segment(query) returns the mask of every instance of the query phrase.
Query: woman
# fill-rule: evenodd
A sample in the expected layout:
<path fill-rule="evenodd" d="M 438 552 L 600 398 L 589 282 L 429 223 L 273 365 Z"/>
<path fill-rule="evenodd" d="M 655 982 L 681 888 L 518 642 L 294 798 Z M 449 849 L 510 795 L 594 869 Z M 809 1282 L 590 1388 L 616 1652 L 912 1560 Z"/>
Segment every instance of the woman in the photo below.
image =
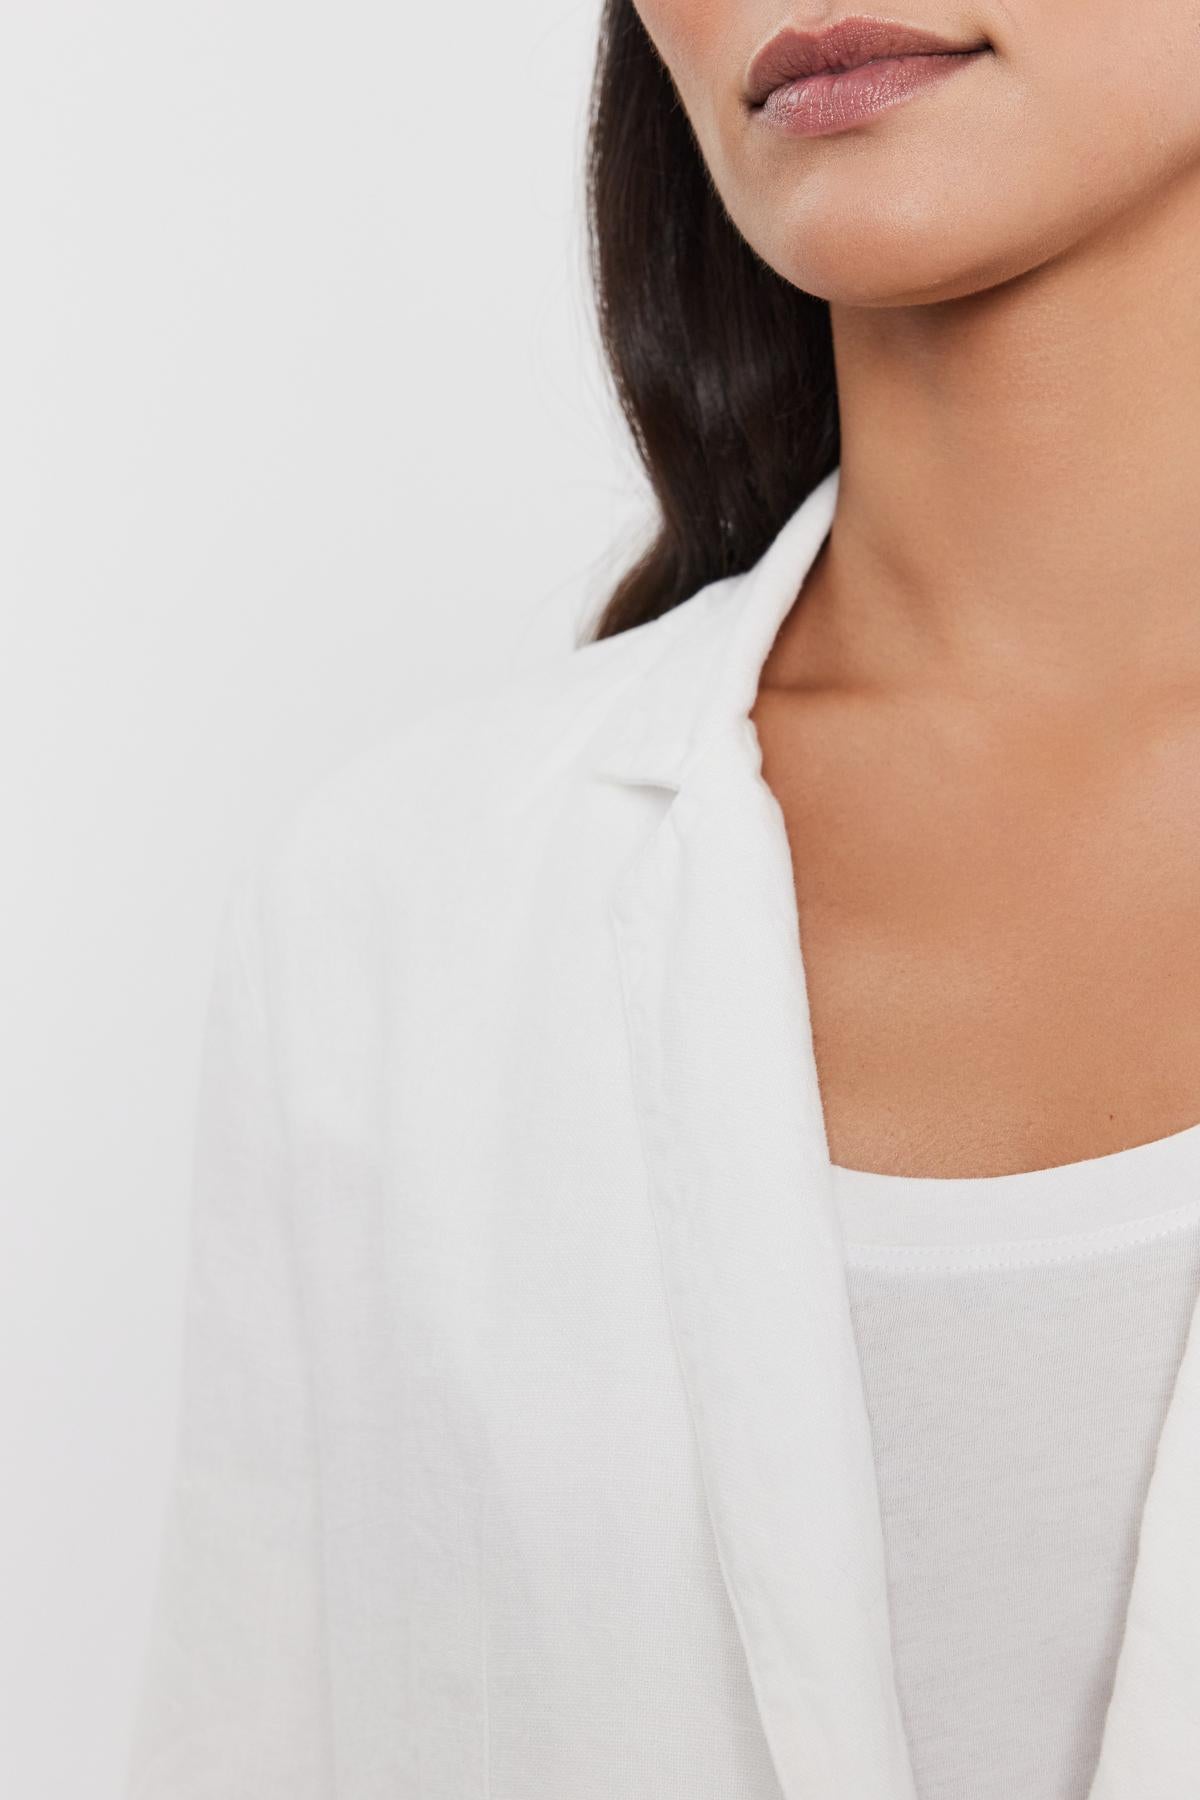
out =
<path fill-rule="evenodd" d="M 1200 1278 L 1200 613 L 1194 589 L 1200 538 L 1200 30 L 1182 0 L 935 3 L 895 21 L 715 0 L 607 0 L 592 120 L 590 210 L 604 347 L 662 510 L 660 533 L 577 650 L 474 701 L 436 707 L 310 794 L 232 890 L 210 1010 L 198 1144 L 183 1426 L 130 1793 L 139 1800 L 1181 1800 L 1200 1791 L 1200 1344 L 1187 1341 Z"/>

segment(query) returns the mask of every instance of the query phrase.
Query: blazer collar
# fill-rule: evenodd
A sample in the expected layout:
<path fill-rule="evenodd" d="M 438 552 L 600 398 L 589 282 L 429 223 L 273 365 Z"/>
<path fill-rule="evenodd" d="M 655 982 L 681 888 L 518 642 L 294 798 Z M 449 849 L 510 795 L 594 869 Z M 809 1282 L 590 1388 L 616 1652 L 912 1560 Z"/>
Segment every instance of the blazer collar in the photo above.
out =
<path fill-rule="evenodd" d="M 742 727 L 755 700 L 762 667 L 779 630 L 833 523 L 840 471 L 836 466 L 800 503 L 758 561 L 748 571 L 709 584 L 672 611 L 638 629 L 652 637 L 653 651 L 607 732 L 599 766 L 600 772 L 633 783 L 676 787 L 713 742 Z"/>
<path fill-rule="evenodd" d="M 781 810 L 759 773 L 758 739 L 749 717 L 763 660 L 833 520 L 836 472 L 810 494 L 748 574 L 712 585 L 648 628 L 660 644 L 623 698 L 627 710 L 603 754 L 604 773 L 673 790 L 641 848 L 623 868 L 610 900 L 643 1151 L 663 1284 L 724 1584 L 784 1800 L 915 1800 L 892 1668 L 882 1537 L 870 1436 L 852 1325 L 808 1012 L 789 848 Z"/>

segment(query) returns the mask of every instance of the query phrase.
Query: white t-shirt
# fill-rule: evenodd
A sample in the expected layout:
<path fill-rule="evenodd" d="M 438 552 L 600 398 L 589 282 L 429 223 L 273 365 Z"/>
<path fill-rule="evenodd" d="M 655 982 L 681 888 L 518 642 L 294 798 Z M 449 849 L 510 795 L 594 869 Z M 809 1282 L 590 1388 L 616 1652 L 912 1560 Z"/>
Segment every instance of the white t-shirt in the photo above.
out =
<path fill-rule="evenodd" d="M 833 1169 L 847 1249 L 848 1281 L 875 1449 L 886 1548 L 897 1682 L 920 1800 L 1087 1800 L 1123 1630 L 1141 1515 L 1157 1443 L 1200 1287 L 1200 1128 L 1198 1124 L 1171 1136 L 1086 1161 L 992 1178 L 915 1178 Z"/>

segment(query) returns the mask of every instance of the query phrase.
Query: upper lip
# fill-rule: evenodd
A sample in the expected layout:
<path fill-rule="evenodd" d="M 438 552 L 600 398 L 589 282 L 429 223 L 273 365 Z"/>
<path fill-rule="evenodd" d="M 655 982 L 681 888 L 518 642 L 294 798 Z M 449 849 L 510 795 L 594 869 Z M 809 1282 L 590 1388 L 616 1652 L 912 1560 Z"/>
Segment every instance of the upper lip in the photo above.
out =
<path fill-rule="evenodd" d="M 772 91 L 789 81 L 822 72 L 846 70 L 874 60 L 907 55 L 963 53 L 988 47 L 985 43 L 959 44 L 934 33 L 884 19 L 853 15 L 817 32 L 793 27 L 781 28 L 752 58 L 745 81 L 746 104 L 760 106 Z"/>

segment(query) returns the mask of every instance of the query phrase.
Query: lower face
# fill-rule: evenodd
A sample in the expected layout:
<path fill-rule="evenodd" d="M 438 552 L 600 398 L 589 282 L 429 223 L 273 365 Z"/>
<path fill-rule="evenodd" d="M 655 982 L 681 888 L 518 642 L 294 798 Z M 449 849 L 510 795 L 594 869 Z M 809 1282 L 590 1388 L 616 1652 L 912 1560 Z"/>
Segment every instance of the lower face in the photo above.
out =
<path fill-rule="evenodd" d="M 784 24 L 815 31 L 848 14 L 767 0 L 634 0 L 643 24 L 670 72 L 717 190 L 734 224 L 762 259 L 793 284 L 824 299 L 862 305 L 888 305 L 962 296 L 1016 276 L 1063 252 L 1200 165 L 1200 10 L 1181 0 L 981 0 L 967 7 L 937 0 L 882 17 L 936 34 L 962 50 L 954 56 L 889 58 L 861 71 L 817 76 L 780 88 L 761 109 L 745 102 L 746 74 L 754 53 Z"/>

